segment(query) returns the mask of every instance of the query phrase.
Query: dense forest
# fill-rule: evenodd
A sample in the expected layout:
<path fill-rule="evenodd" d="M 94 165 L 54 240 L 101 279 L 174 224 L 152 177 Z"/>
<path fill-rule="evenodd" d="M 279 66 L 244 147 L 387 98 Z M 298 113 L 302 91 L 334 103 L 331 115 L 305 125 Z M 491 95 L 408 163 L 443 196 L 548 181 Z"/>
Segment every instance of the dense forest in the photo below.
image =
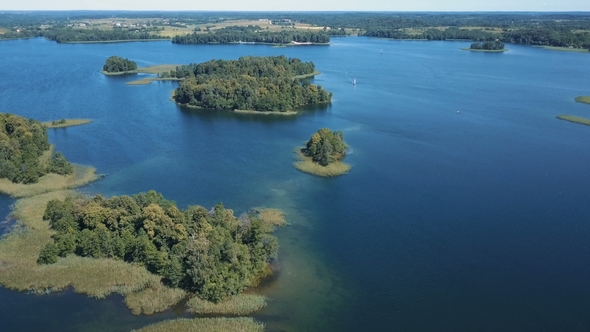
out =
<path fill-rule="evenodd" d="M 264 274 L 271 259 L 277 256 L 278 244 L 276 238 L 270 234 L 274 227 L 263 222 L 253 213 L 245 213 L 238 217 L 220 203 L 210 210 L 197 206 L 190 206 L 185 210 L 179 210 L 175 204 L 154 191 L 132 195 L 108 198 L 98 195 L 91 199 L 69 197 L 63 201 L 53 200 L 48 203 L 43 217 L 57 233 L 41 252 L 38 260 L 38 264 L 53 264 L 61 257 L 71 254 L 87 257 L 119 259 L 144 266 L 150 271 L 163 277 L 164 281 L 171 286 L 181 288 L 194 293 L 203 299 L 218 302 L 238 293 L 255 282 Z"/>
<path fill-rule="evenodd" d="M 178 67 L 168 75 L 179 78 L 185 78 L 176 90 L 174 98 L 177 103 L 209 109 L 231 109 L 265 111 L 289 111 L 305 105 L 330 102 L 333 95 L 318 85 L 312 84 L 307 80 L 299 81 L 296 76 L 314 75 L 315 67 L 310 61 L 305 63 L 298 59 L 281 56 L 257 57 L 242 57 L 237 60 L 212 60 L 204 63 Z"/>
<path fill-rule="evenodd" d="M 343 138 L 343 133 L 339 131 L 332 132 L 329 128 L 322 128 L 312 135 L 310 139 L 306 144 L 306 146 L 302 151 L 304 155 L 311 157 L 313 161 L 323 166 L 326 166 L 333 162 L 341 159 L 344 155 L 347 146 Z"/>
<path fill-rule="evenodd" d="M 61 153 L 56 153 L 47 161 L 39 160 L 44 152 L 48 151 L 50 147 L 47 135 L 47 129 L 38 121 L 6 113 L 0 113 L 0 178 L 6 178 L 15 183 L 23 183 L 28 184 L 38 182 L 39 178 L 48 173 L 55 173 L 64 175 L 73 173 L 73 166 L 65 159 Z"/>
<path fill-rule="evenodd" d="M 331 42 L 328 33 L 310 30 L 297 30 L 269 31 L 262 29 L 258 26 L 251 25 L 246 27 L 238 26 L 231 26 L 211 31 L 207 33 L 198 33 L 176 36 L 172 39 L 172 43 L 183 44 L 200 44 L 219 43 L 223 44 L 232 43 L 256 43 L 279 44 L 288 44 L 292 42 L 301 43 L 318 43 L 325 44 Z"/>
<path fill-rule="evenodd" d="M 505 46 L 503 42 L 497 41 L 489 41 L 481 43 L 483 42 L 472 43 L 470 47 L 470 49 L 477 50 L 504 50 Z"/>
<path fill-rule="evenodd" d="M 132 71 L 137 70 L 137 63 L 128 59 L 117 56 L 110 56 L 105 62 L 103 67 L 103 71 L 110 73 L 116 73 Z"/>
<path fill-rule="evenodd" d="M 43 31 L 42 35 L 47 39 L 55 41 L 59 43 L 84 42 L 104 42 L 115 41 L 138 40 L 166 39 L 167 37 L 151 33 L 147 31 L 118 29 L 109 30 L 89 29 L 56 28 Z"/>

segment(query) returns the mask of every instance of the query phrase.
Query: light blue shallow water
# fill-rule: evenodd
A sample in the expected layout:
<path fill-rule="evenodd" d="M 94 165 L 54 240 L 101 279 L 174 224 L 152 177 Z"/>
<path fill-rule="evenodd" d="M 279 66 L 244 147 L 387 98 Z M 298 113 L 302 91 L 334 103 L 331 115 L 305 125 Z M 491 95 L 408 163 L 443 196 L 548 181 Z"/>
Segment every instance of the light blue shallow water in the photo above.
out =
<path fill-rule="evenodd" d="M 265 46 L 180 46 L 165 42 L 89 45 L 59 45 L 42 39 L 0 42 L 0 110 L 43 120 L 78 117 L 95 119 L 90 125 L 50 131 L 50 141 L 73 162 L 94 166 L 107 177 L 82 189 L 87 192 L 120 195 L 155 189 L 184 207 L 190 204 L 210 206 L 220 201 L 237 211 L 277 201 L 277 190 L 284 190 L 291 199 L 280 208 L 300 212 L 313 224 L 304 249 L 318 255 L 350 292 L 345 309 L 325 313 L 322 319 L 335 330 L 419 331 L 498 330 L 541 331 L 590 329 L 590 303 L 590 229 L 588 217 L 590 127 L 557 120 L 555 116 L 563 113 L 590 117 L 590 106 L 573 102 L 575 96 L 589 94 L 590 55 L 563 53 L 512 45 L 506 54 L 490 54 L 459 51 L 468 43 L 391 41 L 363 38 L 334 38 L 331 47 L 273 48 Z M 215 58 L 234 59 L 242 55 L 285 55 L 313 62 L 322 73 L 314 81 L 334 93 L 334 101 L 327 109 L 315 108 L 295 117 L 236 115 L 228 112 L 188 111 L 167 100 L 176 83 L 159 82 L 146 86 L 128 86 L 123 83 L 135 77 L 104 77 L 99 71 L 107 56 L 118 55 L 137 61 L 139 65 L 200 62 Z M 0 308 L 0 319 L 17 330 L 24 318 L 12 312 L 35 308 L 48 313 L 26 317 L 29 325 L 59 330 L 57 326 L 42 324 L 49 317 L 122 331 L 175 315 L 133 319 L 120 304 L 120 298 L 94 302 L 71 294 L 43 298 L 0 290 L 0 303 L 9 297 L 14 305 Z M 348 175 L 331 179 L 316 178 L 293 169 L 293 150 L 321 126 L 343 131 L 351 149 L 346 161 L 354 167 Z M 103 314 L 90 317 L 79 312 L 86 305 Z M 3 198 L 1 213 L 11 201 Z M 79 325 L 72 323 L 71 330 L 80 330 Z M 280 319 L 289 320 L 289 311 Z"/>

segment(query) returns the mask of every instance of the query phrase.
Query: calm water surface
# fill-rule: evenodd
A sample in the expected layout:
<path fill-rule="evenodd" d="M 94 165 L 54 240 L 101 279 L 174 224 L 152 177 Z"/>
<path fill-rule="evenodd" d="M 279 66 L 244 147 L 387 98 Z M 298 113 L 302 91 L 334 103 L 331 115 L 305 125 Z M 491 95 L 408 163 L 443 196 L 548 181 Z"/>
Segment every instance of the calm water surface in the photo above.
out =
<path fill-rule="evenodd" d="M 362 38 L 334 38 L 331 47 L 274 48 L 265 46 L 184 46 L 161 42 L 91 45 L 61 45 L 40 39 L 0 42 L 0 110 L 43 120 L 78 117 L 95 119 L 90 125 L 50 131 L 50 141 L 73 162 L 94 166 L 107 177 L 82 189 L 86 192 L 118 195 L 156 189 L 183 208 L 193 203 L 209 207 L 220 201 L 238 213 L 256 205 L 285 209 L 291 226 L 279 231 L 281 273 L 261 291 L 269 297 L 269 306 L 256 316 L 272 330 L 477 331 L 585 331 L 590 329 L 590 228 L 588 224 L 590 184 L 590 127 L 554 119 L 559 113 L 590 117 L 590 106 L 573 102 L 575 96 L 589 94 L 590 60 L 589 54 L 563 53 L 512 45 L 505 54 L 470 53 L 458 50 L 469 43 L 391 41 Z M 177 83 L 157 82 L 147 86 L 128 86 L 123 83 L 136 77 L 104 77 L 99 70 L 108 56 L 118 55 L 137 61 L 139 65 L 200 62 L 214 58 L 233 59 L 245 55 L 281 55 L 313 61 L 322 73 L 314 81 L 334 93 L 334 102 L 328 107 L 310 109 L 295 117 L 239 115 L 228 112 L 193 111 L 180 108 L 167 99 Z M 99 302 L 70 292 L 40 297 L 0 289 L 0 325 L 14 331 L 37 329 L 56 331 L 110 330 L 125 331 L 182 314 L 173 310 L 151 317 L 132 317 L 118 296 Z M 293 150 L 321 127 L 343 130 L 351 151 L 345 160 L 354 167 L 348 175 L 332 179 L 316 178 L 293 169 Z M 5 197 L 0 198 L 0 219 L 7 215 L 12 201 Z"/>

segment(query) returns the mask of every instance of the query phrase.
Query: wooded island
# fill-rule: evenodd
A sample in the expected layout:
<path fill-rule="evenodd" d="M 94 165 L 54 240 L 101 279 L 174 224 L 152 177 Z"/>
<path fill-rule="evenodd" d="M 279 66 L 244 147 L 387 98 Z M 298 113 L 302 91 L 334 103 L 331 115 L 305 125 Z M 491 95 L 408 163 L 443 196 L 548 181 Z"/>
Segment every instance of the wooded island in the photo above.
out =
<path fill-rule="evenodd" d="M 344 158 L 347 145 L 344 141 L 342 131 L 337 131 L 333 132 L 328 128 L 322 128 L 312 135 L 304 148 L 296 150 L 301 160 L 294 164 L 296 168 L 304 172 L 310 173 L 315 175 L 329 177 L 344 174 L 350 170 L 350 166 L 342 162 L 341 159 Z"/>

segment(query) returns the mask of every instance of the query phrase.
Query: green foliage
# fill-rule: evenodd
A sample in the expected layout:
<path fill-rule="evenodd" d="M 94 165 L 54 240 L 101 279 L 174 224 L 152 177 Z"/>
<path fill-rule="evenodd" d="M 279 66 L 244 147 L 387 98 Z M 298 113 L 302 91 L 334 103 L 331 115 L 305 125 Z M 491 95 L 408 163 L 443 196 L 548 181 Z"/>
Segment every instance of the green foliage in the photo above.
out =
<path fill-rule="evenodd" d="M 6 178 L 15 183 L 23 183 L 28 184 L 37 182 L 41 176 L 49 172 L 54 172 L 60 174 L 70 174 L 73 170 L 72 165 L 59 153 L 55 155 L 49 163 L 48 167 L 40 162 L 39 159 L 44 152 L 48 150 L 50 146 L 48 142 L 46 128 L 38 121 L 7 113 L 0 113 L 0 178 Z"/>
<path fill-rule="evenodd" d="M 175 102 L 208 109 L 234 109 L 264 111 L 288 111 L 305 105 L 330 102 L 333 95 L 318 85 L 311 84 L 307 81 L 301 82 L 293 79 L 294 76 L 314 74 L 315 68 L 314 64 L 310 62 L 305 63 L 298 59 L 281 56 L 257 57 L 242 57 L 237 60 L 213 60 L 199 64 L 191 64 L 187 66 L 179 66 L 173 74 L 179 78 L 186 77 L 175 91 Z"/>
<path fill-rule="evenodd" d="M 121 29 L 108 30 L 92 29 L 74 29 L 57 27 L 40 33 L 46 38 L 60 43 L 83 42 L 99 42 L 140 40 L 161 39 L 166 39 L 167 37 L 151 33 L 147 31 L 141 31 Z"/>
<path fill-rule="evenodd" d="M 479 50 L 504 50 L 505 46 L 503 42 L 497 41 L 488 41 L 487 42 L 483 42 L 483 43 L 479 42 L 471 44 L 470 49 Z"/>
<path fill-rule="evenodd" d="M 137 64 L 133 61 L 116 56 L 110 56 L 106 61 L 103 67 L 103 71 L 111 73 L 122 72 L 132 71 L 137 69 Z"/>
<path fill-rule="evenodd" d="M 232 210 L 225 209 L 221 203 L 209 211 L 199 206 L 192 206 L 183 211 L 179 210 L 174 203 L 163 198 L 161 194 L 152 191 L 131 196 L 114 197 L 107 199 L 99 195 L 87 200 L 69 198 L 63 201 L 53 200 L 48 203 L 43 217 L 56 232 L 52 240 L 42 251 L 38 261 L 41 265 L 55 262 L 58 256 L 65 256 L 69 254 L 98 258 L 114 258 L 143 265 L 151 272 L 161 275 L 167 283 L 194 293 L 203 299 L 216 302 L 237 294 L 250 285 L 263 273 L 268 262 L 277 255 L 278 247 L 277 241 L 260 219 L 248 214 L 242 215 L 239 219 L 235 217 Z"/>
<path fill-rule="evenodd" d="M 191 34 L 175 36 L 172 40 L 173 43 L 182 44 L 200 44 L 219 43 L 223 44 L 232 43 L 255 43 L 278 44 L 287 44 L 292 42 L 305 43 L 330 43 L 330 36 L 324 32 L 310 30 L 268 31 L 262 29 L 258 26 L 250 25 L 246 27 L 242 26 L 229 26 L 224 28 L 211 31 L 206 34 L 195 33 Z"/>
<path fill-rule="evenodd" d="M 343 133 L 340 131 L 333 132 L 327 128 L 322 128 L 312 135 L 302 152 L 307 156 L 311 157 L 313 161 L 318 163 L 323 166 L 326 166 L 331 163 L 342 158 L 347 146 L 343 139 Z"/>

